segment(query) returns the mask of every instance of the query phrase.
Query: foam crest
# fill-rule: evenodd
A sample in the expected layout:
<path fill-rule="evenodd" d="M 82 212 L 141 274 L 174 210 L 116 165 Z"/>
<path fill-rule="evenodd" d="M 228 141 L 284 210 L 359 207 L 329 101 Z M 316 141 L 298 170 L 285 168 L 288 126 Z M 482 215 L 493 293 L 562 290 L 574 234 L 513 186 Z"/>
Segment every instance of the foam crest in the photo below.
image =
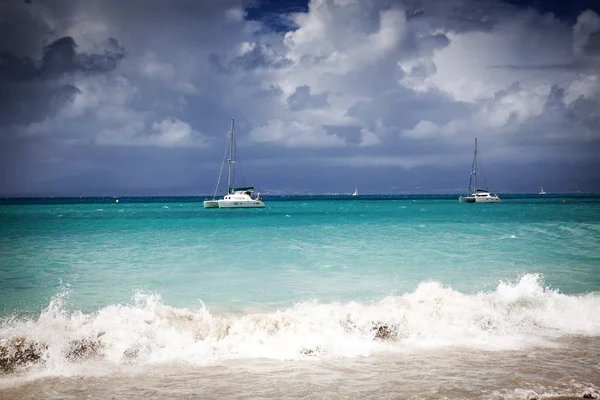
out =
<path fill-rule="evenodd" d="M 87 365 L 98 362 L 104 365 L 155 364 L 177 362 L 205 364 L 227 359 L 264 357 L 275 359 L 289 359 L 368 356 L 376 352 L 410 351 L 426 348 L 458 346 L 488 350 L 518 349 L 528 346 L 553 346 L 552 339 L 572 335 L 600 336 L 600 298 L 596 295 L 568 296 L 544 287 L 540 276 L 528 274 L 515 283 L 501 282 L 494 291 L 471 294 L 460 293 L 437 282 L 423 282 L 413 292 L 398 296 L 389 296 L 374 304 L 301 302 L 287 309 L 266 313 L 253 313 L 240 316 L 214 315 L 203 305 L 197 309 L 176 308 L 164 304 L 160 296 L 154 294 L 136 293 L 130 304 L 111 305 L 91 314 L 67 310 L 65 306 L 68 290 L 61 291 L 36 319 L 8 319 L 0 323 L 0 372 L 8 373 L 33 363 L 39 368 L 61 374 L 71 365 Z"/>

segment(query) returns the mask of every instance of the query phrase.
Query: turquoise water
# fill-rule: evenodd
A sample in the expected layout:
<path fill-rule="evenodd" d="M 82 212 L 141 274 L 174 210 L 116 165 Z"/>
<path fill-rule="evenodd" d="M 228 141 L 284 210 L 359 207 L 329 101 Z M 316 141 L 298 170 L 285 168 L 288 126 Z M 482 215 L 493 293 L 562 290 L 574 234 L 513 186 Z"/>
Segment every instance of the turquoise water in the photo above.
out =
<path fill-rule="evenodd" d="M 266 309 L 289 306 L 296 302 L 314 299 L 322 301 L 375 301 L 385 296 L 411 292 L 423 281 L 434 280 L 465 293 L 494 289 L 500 280 L 516 281 L 526 273 L 542 274 L 544 284 L 569 294 L 599 291 L 600 286 L 600 198 L 506 198 L 502 204 L 480 205 L 461 204 L 455 199 L 342 200 L 338 199 L 272 199 L 265 210 L 225 210 L 203 209 L 202 204 L 183 197 L 151 202 L 103 199 L 99 203 L 65 204 L 2 205 L 0 215 L 0 302 L 4 307 L 3 313 L 38 313 L 62 287 L 70 288 L 69 306 L 88 312 L 111 304 L 128 302 L 136 291 L 160 294 L 165 303 L 179 307 L 195 307 L 201 302 L 219 309 L 242 311 L 249 308 Z"/>
<path fill-rule="evenodd" d="M 0 398 L 133 398 L 142 393 L 160 398 L 325 398 L 441 398 L 488 399 L 497 396 L 520 399 L 561 394 L 600 393 L 600 369 L 600 196 L 550 195 L 546 196 L 503 196 L 502 204 L 461 204 L 455 196 L 326 196 L 265 198 L 266 209 L 242 210 L 204 209 L 200 198 L 121 198 L 75 199 L 0 199 Z"/>

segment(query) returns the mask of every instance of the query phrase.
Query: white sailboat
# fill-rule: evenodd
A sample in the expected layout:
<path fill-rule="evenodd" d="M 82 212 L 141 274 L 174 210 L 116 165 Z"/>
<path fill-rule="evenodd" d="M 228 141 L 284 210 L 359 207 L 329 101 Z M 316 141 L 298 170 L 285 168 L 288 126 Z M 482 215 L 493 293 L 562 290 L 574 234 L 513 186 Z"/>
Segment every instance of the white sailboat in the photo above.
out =
<path fill-rule="evenodd" d="M 472 194 L 468 196 L 464 196 L 459 197 L 459 202 L 470 203 L 476 203 L 480 202 L 485 203 L 497 203 L 501 201 L 499 196 L 495 194 L 493 195 L 489 193 L 487 189 L 477 189 L 477 138 L 475 138 L 475 148 L 472 166 L 472 170 L 471 175 L 469 186 L 469 190 Z"/>
<path fill-rule="evenodd" d="M 539 193 L 541 195 L 545 195 L 546 193 L 543 188 L 542 186 L 541 189 Z"/>
<path fill-rule="evenodd" d="M 227 194 L 221 199 L 215 200 L 217 190 L 218 191 L 224 163 L 226 162 L 224 158 L 214 194 L 213 199 L 204 201 L 204 208 L 264 208 L 265 206 L 259 193 L 254 194 L 254 187 L 242 187 L 236 188 L 232 187 L 232 166 L 235 162 L 234 158 L 236 153 L 235 146 L 234 120 L 232 117 L 228 143 L 229 153 L 229 158 L 226 160 L 228 165 L 227 186 Z"/>
<path fill-rule="evenodd" d="M 359 194 L 356 186 L 355 189 L 355 190 L 353 194 L 351 195 L 354 196 L 358 196 Z"/>

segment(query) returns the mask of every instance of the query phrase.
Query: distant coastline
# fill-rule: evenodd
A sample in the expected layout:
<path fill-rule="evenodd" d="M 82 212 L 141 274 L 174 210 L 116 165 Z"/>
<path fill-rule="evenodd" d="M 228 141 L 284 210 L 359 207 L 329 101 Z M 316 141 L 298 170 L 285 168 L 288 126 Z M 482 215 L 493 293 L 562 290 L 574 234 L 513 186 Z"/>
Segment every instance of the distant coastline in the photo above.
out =
<path fill-rule="evenodd" d="M 0 205 L 71 204 L 83 204 L 114 203 L 117 198 L 120 204 L 127 203 L 183 203 L 200 203 L 212 195 L 204 195 L 174 196 L 66 196 L 55 197 L 49 196 L 0 196 Z M 347 194 L 263 194 L 264 198 L 273 201 L 292 201 L 325 200 L 331 201 L 340 200 L 353 200 L 357 201 L 366 200 L 374 201 L 397 200 L 448 200 L 455 201 L 460 193 L 446 194 L 362 194 L 358 197 Z M 504 199 L 545 199 L 549 200 L 565 198 L 574 199 L 600 199 L 600 193 L 550 193 L 542 195 L 535 193 L 498 193 Z"/>

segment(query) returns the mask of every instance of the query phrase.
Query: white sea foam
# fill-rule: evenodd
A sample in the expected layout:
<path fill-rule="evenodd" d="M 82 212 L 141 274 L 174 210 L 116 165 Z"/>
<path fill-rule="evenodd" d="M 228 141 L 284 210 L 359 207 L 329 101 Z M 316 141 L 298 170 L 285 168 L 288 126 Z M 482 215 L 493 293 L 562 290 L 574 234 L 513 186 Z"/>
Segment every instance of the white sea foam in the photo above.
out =
<path fill-rule="evenodd" d="M 401 296 L 390 296 L 372 304 L 303 302 L 276 312 L 239 315 L 213 315 L 206 306 L 193 310 L 165 305 L 158 295 L 137 293 L 130 304 L 111 305 L 91 314 L 69 311 L 63 306 L 69 291 L 60 292 L 37 318 L 27 320 L 14 318 L 0 322 L 0 345 L 10 346 L 10 341 L 19 336 L 43 345 L 41 367 L 47 372 L 61 375 L 74 369 L 68 365 L 98 364 L 107 365 L 138 364 L 142 365 L 178 362 L 205 364 L 227 359 L 248 358 L 294 359 L 368 356 L 375 353 L 411 351 L 426 348 L 458 346 L 492 351 L 523 348 L 530 346 L 556 346 L 552 339 L 571 335 L 600 336 L 600 297 L 596 295 L 568 296 L 544 287 L 538 275 L 528 274 L 515 283 L 501 282 L 494 291 L 471 294 L 464 294 L 435 282 L 422 282 L 415 291 Z"/>

